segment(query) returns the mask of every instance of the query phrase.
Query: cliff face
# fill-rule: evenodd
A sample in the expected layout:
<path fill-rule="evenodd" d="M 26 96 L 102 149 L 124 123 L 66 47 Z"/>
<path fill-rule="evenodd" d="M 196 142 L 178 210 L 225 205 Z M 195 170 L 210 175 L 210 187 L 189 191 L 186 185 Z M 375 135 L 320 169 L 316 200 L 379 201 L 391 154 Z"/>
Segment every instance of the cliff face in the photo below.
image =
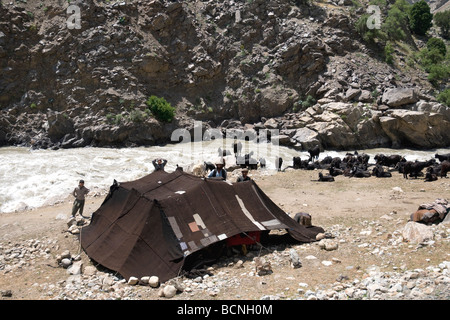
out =
<path fill-rule="evenodd" d="M 420 73 L 405 73 L 382 62 L 379 52 L 364 45 L 353 25 L 364 9 L 355 9 L 346 1 L 340 1 L 338 6 L 329 2 L 300 5 L 300 1 L 279 0 L 225 1 L 70 1 L 80 9 L 80 29 L 67 27 L 73 12 L 67 13 L 68 1 L 44 0 L 38 3 L 0 4 L 0 107 L 0 144 L 19 144 L 40 147 L 121 146 L 148 145 L 168 142 L 173 130 L 181 127 L 192 129 L 193 119 L 204 120 L 204 127 L 237 128 L 278 128 L 286 139 L 279 140 L 300 150 L 315 142 L 325 148 L 341 149 L 386 146 L 405 146 L 426 148 L 450 145 L 450 115 L 447 108 L 436 102 L 425 76 Z M 161 123 L 146 112 L 145 100 L 151 95 L 163 97 L 176 107 L 176 118 L 170 123 Z M 418 130 L 415 122 L 426 123 Z M 398 109 L 408 109 L 401 114 Z"/>

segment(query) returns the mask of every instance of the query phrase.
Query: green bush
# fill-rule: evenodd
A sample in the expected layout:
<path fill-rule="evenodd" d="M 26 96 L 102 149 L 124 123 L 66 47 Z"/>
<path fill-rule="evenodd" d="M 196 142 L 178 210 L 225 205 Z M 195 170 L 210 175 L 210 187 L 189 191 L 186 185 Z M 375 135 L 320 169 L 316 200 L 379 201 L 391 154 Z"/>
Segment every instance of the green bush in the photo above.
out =
<path fill-rule="evenodd" d="M 439 12 L 435 13 L 433 19 L 435 23 L 435 25 L 439 27 L 441 31 L 442 36 L 446 39 L 450 38 L 449 37 L 450 25 L 450 10 L 445 10 L 447 11 Z"/>
<path fill-rule="evenodd" d="M 153 95 L 148 98 L 147 102 L 146 103 L 153 115 L 159 120 L 163 122 L 171 122 L 173 119 L 175 115 L 175 108 L 172 107 L 170 103 L 169 103 L 162 97 L 160 98 Z"/>
<path fill-rule="evenodd" d="M 437 95 L 437 100 L 448 107 L 450 107 L 450 88 L 448 88 L 444 90 Z"/>
<path fill-rule="evenodd" d="M 434 86 L 438 86 L 439 82 L 448 83 L 448 82 L 450 75 L 450 66 L 445 64 L 433 64 L 429 69 L 428 79 Z"/>
<path fill-rule="evenodd" d="M 385 60 L 388 64 L 393 64 L 393 57 L 394 49 L 391 42 L 389 40 L 384 48 Z"/>
<path fill-rule="evenodd" d="M 360 35 L 362 37 L 364 41 L 374 43 L 376 38 L 384 38 L 383 34 L 380 29 L 375 28 L 371 29 L 367 27 L 367 22 L 370 16 L 369 14 L 363 14 L 358 20 L 355 25 L 356 30 Z"/>
<path fill-rule="evenodd" d="M 431 37 L 427 42 L 427 49 L 430 50 L 437 49 L 445 58 L 446 52 L 446 46 L 443 40 L 439 38 L 437 38 Z"/>
<path fill-rule="evenodd" d="M 433 16 L 430 9 L 429 5 L 423 0 L 414 3 L 410 10 L 409 19 L 410 23 L 410 27 L 413 33 L 420 35 L 425 35 L 427 31 L 431 28 Z"/>
<path fill-rule="evenodd" d="M 138 109 L 135 109 L 130 112 L 129 119 L 133 122 L 139 123 L 143 121 L 145 117 L 146 113 L 145 113 Z"/>
<path fill-rule="evenodd" d="M 382 31 L 386 34 L 388 39 L 393 40 L 404 40 L 406 37 L 406 30 L 408 23 L 408 13 L 410 9 L 411 5 L 404 0 L 397 0 L 388 11 L 387 17 L 384 22 L 382 26 Z"/>

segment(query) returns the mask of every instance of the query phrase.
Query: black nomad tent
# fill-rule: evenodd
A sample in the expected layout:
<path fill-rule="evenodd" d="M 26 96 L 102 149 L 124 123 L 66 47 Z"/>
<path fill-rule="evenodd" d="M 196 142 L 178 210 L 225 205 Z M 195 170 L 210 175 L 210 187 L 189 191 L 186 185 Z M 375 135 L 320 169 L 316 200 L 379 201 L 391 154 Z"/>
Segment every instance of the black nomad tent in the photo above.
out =
<path fill-rule="evenodd" d="M 323 232 L 322 228 L 313 226 L 307 227 L 299 224 L 269 199 L 253 180 L 234 184 L 221 180 L 202 178 L 177 170 L 171 173 L 156 171 L 138 180 L 121 183 L 114 182 L 109 193 L 100 207 L 92 216 L 90 224 L 81 230 L 80 239 L 82 247 L 90 258 L 105 267 L 119 273 L 125 278 L 157 275 L 163 282 L 178 275 L 187 257 L 200 250 L 239 234 L 277 229 L 286 229 L 291 237 L 300 242 L 313 242 L 318 232 Z"/>

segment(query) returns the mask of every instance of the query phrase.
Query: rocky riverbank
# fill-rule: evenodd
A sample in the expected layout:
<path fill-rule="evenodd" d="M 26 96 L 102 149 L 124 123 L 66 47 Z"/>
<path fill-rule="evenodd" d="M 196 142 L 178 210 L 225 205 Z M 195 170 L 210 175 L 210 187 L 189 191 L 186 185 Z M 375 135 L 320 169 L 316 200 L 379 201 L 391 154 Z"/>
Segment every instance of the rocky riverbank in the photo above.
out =
<path fill-rule="evenodd" d="M 261 188 L 281 207 L 290 214 L 300 211 L 311 213 L 313 224 L 322 226 L 326 231 L 317 242 L 309 244 L 296 244 L 276 241 L 283 231 L 274 232 L 275 241 L 262 248 L 253 246 L 246 255 L 238 251 L 231 251 L 196 275 L 182 276 L 161 284 L 153 275 L 140 279 L 125 280 L 119 274 L 106 270 L 89 259 L 79 247 L 78 230 L 89 221 L 81 218 L 68 219 L 71 203 L 67 202 L 53 206 L 19 213 L 2 214 L 0 229 L 0 299 L 11 300 L 33 299 L 54 300 L 89 299 L 124 300 L 172 299 L 195 300 L 273 300 L 449 300 L 450 264 L 449 260 L 450 230 L 446 223 L 428 226 L 408 221 L 410 215 L 421 204 L 448 194 L 450 185 L 446 179 L 425 183 L 421 179 L 405 180 L 399 173 L 386 180 L 373 177 L 364 179 L 337 177 L 333 184 L 313 181 L 310 176 L 318 173 L 301 170 L 292 170 L 269 176 L 259 176 L 257 171 L 249 172 Z M 88 198 L 85 211 L 88 216 L 101 204 L 103 198 Z"/>
<path fill-rule="evenodd" d="M 23 145 L 38 148 L 69 148 L 89 146 L 105 146 L 124 147 L 169 143 L 173 131 L 179 127 L 193 131 L 193 120 L 204 121 L 203 128 L 236 129 L 277 129 L 281 130 L 280 143 L 304 150 L 311 144 L 341 150 L 383 147 L 435 148 L 449 146 L 450 110 L 435 100 L 433 89 L 420 69 L 412 71 L 404 66 L 405 54 L 399 51 L 400 65 L 392 66 L 380 60 L 381 53 L 360 39 L 353 25 L 365 10 L 349 1 L 332 2 L 327 1 L 304 5 L 287 0 L 267 1 L 260 0 L 248 1 L 72 1 L 81 11 L 81 29 L 67 28 L 67 3 L 59 0 L 44 0 L 39 3 L 29 2 L 3 2 L 0 6 L 0 15 L 5 19 L 0 25 L 0 66 L 2 70 L 0 89 L 0 145 Z M 151 95 L 163 97 L 176 108 L 176 116 L 170 124 L 158 121 L 148 111 L 145 101 Z M 420 39 L 415 39 L 414 47 L 422 47 L 425 43 Z"/>

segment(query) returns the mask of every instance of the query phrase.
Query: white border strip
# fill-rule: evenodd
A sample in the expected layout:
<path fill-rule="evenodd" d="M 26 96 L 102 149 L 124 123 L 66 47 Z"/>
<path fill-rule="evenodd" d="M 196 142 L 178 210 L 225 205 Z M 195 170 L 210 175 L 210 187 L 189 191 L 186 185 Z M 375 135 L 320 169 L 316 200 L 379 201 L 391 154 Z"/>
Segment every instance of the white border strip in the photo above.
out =
<path fill-rule="evenodd" d="M 240 199 L 238 195 L 235 195 L 236 198 L 241 208 L 241 209 L 245 215 L 246 215 L 248 219 L 254 223 L 260 230 L 266 230 L 263 225 L 262 225 L 258 222 L 257 222 L 246 208 L 242 200 L 243 199 Z"/>

